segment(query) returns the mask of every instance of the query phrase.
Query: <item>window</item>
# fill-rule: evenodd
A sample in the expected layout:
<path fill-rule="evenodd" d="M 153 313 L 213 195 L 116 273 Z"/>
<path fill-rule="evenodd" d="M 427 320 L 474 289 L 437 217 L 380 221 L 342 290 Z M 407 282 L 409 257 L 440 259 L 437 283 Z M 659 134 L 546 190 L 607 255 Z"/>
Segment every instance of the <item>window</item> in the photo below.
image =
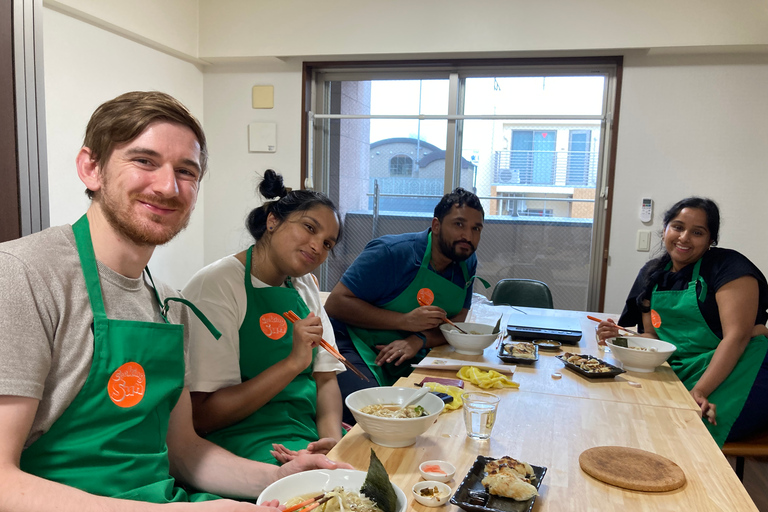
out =
<path fill-rule="evenodd" d="M 413 172 L 413 159 L 407 156 L 399 155 L 390 159 L 389 168 L 390 176 L 404 176 L 411 177 Z"/>
<path fill-rule="evenodd" d="M 600 311 L 602 264 L 605 235 L 605 197 L 597 192 L 607 178 L 617 71 L 621 59 L 601 58 L 589 62 L 564 60 L 526 65 L 525 61 L 441 62 L 439 66 L 417 63 L 365 63 L 305 64 L 306 90 L 316 91 L 307 107 L 307 178 L 336 203 L 345 222 L 346 236 L 320 271 L 321 289 L 330 290 L 370 239 L 384 235 L 420 231 L 430 226 L 434 207 L 443 194 L 459 186 L 474 191 L 482 201 L 487 223 L 478 250 L 478 275 L 492 283 L 509 276 L 544 280 L 553 292 L 556 308 Z M 474 291 L 489 296 L 492 290 L 476 284 Z"/>
<path fill-rule="evenodd" d="M 569 143 L 567 171 L 566 180 L 567 184 L 579 186 L 587 186 L 590 180 L 591 160 L 592 154 L 590 153 L 591 135 L 591 130 L 570 130 L 569 135 Z"/>

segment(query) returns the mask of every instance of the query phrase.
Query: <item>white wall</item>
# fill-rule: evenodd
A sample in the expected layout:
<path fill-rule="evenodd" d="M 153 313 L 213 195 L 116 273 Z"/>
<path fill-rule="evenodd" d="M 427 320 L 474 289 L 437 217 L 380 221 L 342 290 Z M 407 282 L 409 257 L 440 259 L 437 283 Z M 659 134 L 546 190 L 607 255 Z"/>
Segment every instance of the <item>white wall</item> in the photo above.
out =
<path fill-rule="evenodd" d="M 43 6 L 95 24 L 118 29 L 122 32 L 134 34 L 136 38 L 154 42 L 170 50 L 192 57 L 198 57 L 198 0 L 133 0 L 129 1 L 115 0 L 43 0 Z"/>
<path fill-rule="evenodd" d="M 205 74 L 205 126 L 210 148 L 212 170 L 205 184 L 206 215 L 205 220 L 205 260 L 208 263 L 246 247 L 253 242 L 244 227 L 244 220 L 250 210 L 262 202 L 255 189 L 263 172 L 270 168 L 284 175 L 286 187 L 300 188 L 301 88 L 301 63 L 276 63 L 259 66 L 259 71 L 230 71 L 219 69 Z M 247 125 L 253 122 L 277 122 L 277 151 L 273 153 L 248 153 Z M 251 90 L 254 85 L 274 85 L 274 109 L 253 109 L 251 103 Z"/>
<path fill-rule="evenodd" d="M 683 46 L 768 44 L 768 4 L 763 0 L 641 0 L 551 0 L 540 2 L 525 0 L 389 0 L 385 2 L 342 0 L 315 2 L 308 0 L 200 0 L 200 58 L 271 56 L 328 56 L 470 52 L 579 50 L 626 48 L 650 48 Z"/>
<path fill-rule="evenodd" d="M 85 188 L 77 176 L 73 160 L 81 146 L 87 120 L 98 105 L 122 93 L 133 90 L 161 90 L 179 99 L 196 115 L 202 119 L 203 109 L 203 73 L 193 65 L 125 39 L 49 9 L 44 9 L 44 34 L 45 91 L 51 226 L 75 222 L 88 206 L 89 202 L 84 193 Z M 204 187 L 188 229 L 168 245 L 157 249 L 150 263 L 155 275 L 176 288 L 182 287 L 193 273 L 203 265 L 203 233 Z"/>
<path fill-rule="evenodd" d="M 625 62 L 620 119 L 606 296 L 606 311 L 619 311 L 639 268 L 648 260 L 649 254 L 634 250 L 637 229 L 652 229 L 654 233 L 652 249 L 658 249 L 663 213 L 678 200 L 691 195 L 708 196 L 719 203 L 722 216 L 720 246 L 740 250 L 768 275 L 768 245 L 766 237 L 768 222 L 768 70 L 768 54 L 750 55 L 628 57 Z M 638 217 L 642 197 L 652 197 L 655 202 L 653 223 L 645 226 Z"/>
<path fill-rule="evenodd" d="M 768 145 L 768 5 L 760 0 L 698 0 L 627 2 L 608 0 L 533 2 L 518 0 L 488 0 L 475 4 L 471 18 L 465 15 L 466 3 L 460 0 L 393 1 L 386 4 L 348 0 L 324 4 L 321 12 L 307 0 L 200 0 L 200 57 L 218 63 L 242 60 L 244 64 L 217 64 L 199 72 L 190 66 L 142 47 L 65 18 L 46 12 L 46 78 L 55 76 L 55 87 L 47 83 L 51 167 L 67 165 L 53 173 L 52 186 L 60 198 L 80 193 L 81 185 L 68 175 L 82 133 L 71 134 L 74 126 L 83 127 L 88 113 L 101 101 L 130 88 L 163 87 L 199 112 L 204 102 L 205 126 L 210 143 L 211 167 L 191 228 L 196 233 L 189 242 L 183 237 L 176 243 L 185 249 L 185 269 L 176 273 L 177 286 L 185 272 L 246 246 L 250 242 L 242 226 L 246 213 L 260 202 L 255 193 L 257 174 L 270 167 L 284 174 L 288 186 L 299 187 L 301 111 L 301 58 L 282 58 L 299 54 L 312 61 L 329 56 L 340 59 L 384 58 L 395 55 L 467 56 L 477 51 L 498 57 L 586 53 L 625 54 L 609 263 L 606 287 L 606 311 L 618 311 L 638 269 L 650 255 L 634 251 L 637 229 L 659 230 L 662 211 L 680 198 L 692 194 L 708 195 L 720 202 L 724 216 L 720 245 L 740 249 L 768 273 L 768 246 L 765 242 Z M 278 123 L 277 153 L 247 153 L 247 124 L 258 120 Z M 92 0 L 64 0 L 70 5 L 92 10 L 103 19 L 132 26 L 141 16 L 125 12 L 118 1 L 101 4 Z M 255 110 L 249 105 L 252 85 L 275 85 L 275 109 Z M 653 225 L 645 226 L 638 219 L 639 201 L 647 195 L 657 202 Z M 83 64 L 101 49 L 112 58 L 90 69 Z M 82 197 L 75 206 L 51 205 L 54 220 L 60 211 L 79 212 L 84 208 Z M 69 76 L 77 64 L 86 72 Z M 464 30 L 444 30 L 459 22 Z M 164 13 L 166 25 L 173 28 L 173 19 Z M 141 32 L 159 38 L 162 31 Z M 58 194 L 66 185 L 71 195 Z M 55 139 L 70 140 L 63 147 Z"/>

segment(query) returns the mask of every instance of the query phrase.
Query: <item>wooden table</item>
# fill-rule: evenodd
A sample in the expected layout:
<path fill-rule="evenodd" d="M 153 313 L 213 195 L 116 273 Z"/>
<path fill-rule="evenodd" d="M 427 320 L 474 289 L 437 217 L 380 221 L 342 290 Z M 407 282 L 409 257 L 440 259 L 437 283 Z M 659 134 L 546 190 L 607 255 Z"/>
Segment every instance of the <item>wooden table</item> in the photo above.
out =
<path fill-rule="evenodd" d="M 540 315 L 555 315 L 575 318 L 581 322 L 583 336 L 577 345 L 563 344 L 562 349 L 558 351 L 539 350 L 539 360 L 531 364 L 518 364 L 513 379 L 519 383 L 521 391 L 640 404 L 680 408 L 696 411 L 700 409 L 678 378 L 667 364 L 651 373 L 628 372 L 611 379 L 588 379 L 565 368 L 562 362 L 554 356 L 567 352 L 592 355 L 618 367 L 622 365 L 611 353 L 600 348 L 594 336 L 595 322 L 588 320 L 584 312 L 530 308 L 517 308 L 524 311 Z M 431 350 L 430 356 L 504 364 L 497 356 L 499 346 L 495 344 L 486 349 L 482 356 L 469 356 L 456 353 L 451 345 L 444 345 Z M 503 313 L 502 325 L 506 325 L 512 307 L 486 307 L 472 312 L 471 322 L 494 324 Z M 416 373 L 455 377 L 449 371 L 415 369 Z M 552 373 L 560 373 L 563 377 L 558 380 L 551 379 Z M 610 315 L 595 313 L 589 315 L 606 318 Z M 640 388 L 630 386 L 629 382 L 640 383 Z"/>
<path fill-rule="evenodd" d="M 491 390 L 502 398 L 491 440 L 477 441 L 466 437 L 462 409 L 442 413 L 435 424 L 409 448 L 387 448 L 373 444 L 360 427 L 354 427 L 330 453 L 329 457 L 347 462 L 358 468 L 367 469 L 371 447 L 383 462 L 393 482 L 404 490 L 409 499 L 408 510 L 429 511 L 411 498 L 410 488 L 421 479 L 417 466 L 427 459 L 445 459 L 457 466 L 455 478 L 447 484 L 455 491 L 479 454 L 495 457 L 508 455 L 548 469 L 534 507 L 534 511 L 723 511 L 758 510 L 704 426 L 685 388 L 669 369 L 647 374 L 627 373 L 611 382 L 594 382 L 574 374 L 553 357 L 541 351 L 537 366 L 526 368 L 519 364 L 513 378 L 522 385 L 517 389 Z M 686 473 L 687 483 L 678 490 L 660 493 L 647 493 L 624 490 L 595 480 L 580 469 L 577 457 L 587 448 L 606 445 L 628 446 L 653 452 L 675 461 Z M 610 353 L 598 353 L 594 335 L 594 323 L 583 324 L 585 337 L 580 343 L 579 351 L 610 360 Z M 419 370 L 396 384 L 410 387 L 427 375 L 455 377 L 455 372 Z M 641 382 L 642 388 L 632 388 L 625 380 Z M 564 376 L 559 380 L 552 380 L 551 373 L 556 370 Z M 451 355 L 444 347 L 430 354 Z M 461 511 L 458 507 L 448 504 L 450 512 Z M 575 312 L 551 311 L 555 314 L 569 315 Z M 465 390 L 478 389 L 465 382 Z M 493 353 L 486 352 L 484 357 L 493 360 Z M 497 319 L 499 310 L 495 310 L 492 323 Z"/>

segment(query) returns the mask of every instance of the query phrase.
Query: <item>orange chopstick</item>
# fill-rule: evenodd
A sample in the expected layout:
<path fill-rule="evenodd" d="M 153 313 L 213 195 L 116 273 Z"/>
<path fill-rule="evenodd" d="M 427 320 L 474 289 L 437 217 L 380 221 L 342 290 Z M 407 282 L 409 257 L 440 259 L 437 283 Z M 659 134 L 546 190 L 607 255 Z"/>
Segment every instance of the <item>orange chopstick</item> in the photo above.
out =
<path fill-rule="evenodd" d="M 305 501 L 283 510 L 283 512 L 293 512 L 303 508 L 302 512 L 308 512 L 330 500 L 332 496 L 326 497 L 324 493 L 320 495 Z"/>
<path fill-rule="evenodd" d="M 616 326 L 617 328 L 625 331 L 626 332 L 639 336 L 641 336 L 642 335 L 638 332 L 622 327 L 617 324 Z M 588 316 L 587 314 L 587 318 L 598 323 L 604 321 L 600 319 L 589 315 Z"/>
<path fill-rule="evenodd" d="M 321 338 L 320 343 L 321 346 L 338 360 L 347 368 L 360 378 L 366 381 L 371 381 L 353 365 L 347 361 L 345 357 L 340 353 L 330 344 L 328 342 Z M 301 319 L 291 309 L 283 314 L 291 323 L 295 323 Z"/>

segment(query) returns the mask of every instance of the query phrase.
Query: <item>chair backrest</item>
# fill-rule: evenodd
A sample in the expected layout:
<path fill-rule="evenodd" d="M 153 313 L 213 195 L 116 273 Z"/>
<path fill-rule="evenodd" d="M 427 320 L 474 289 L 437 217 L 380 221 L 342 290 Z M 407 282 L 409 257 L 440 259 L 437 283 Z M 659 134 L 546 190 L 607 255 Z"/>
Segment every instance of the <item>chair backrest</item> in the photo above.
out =
<path fill-rule="evenodd" d="M 554 309 L 552 295 L 547 285 L 540 281 L 528 279 L 521 279 L 509 278 L 500 280 L 496 285 L 492 293 L 491 299 L 494 305 L 504 305 Z"/>

